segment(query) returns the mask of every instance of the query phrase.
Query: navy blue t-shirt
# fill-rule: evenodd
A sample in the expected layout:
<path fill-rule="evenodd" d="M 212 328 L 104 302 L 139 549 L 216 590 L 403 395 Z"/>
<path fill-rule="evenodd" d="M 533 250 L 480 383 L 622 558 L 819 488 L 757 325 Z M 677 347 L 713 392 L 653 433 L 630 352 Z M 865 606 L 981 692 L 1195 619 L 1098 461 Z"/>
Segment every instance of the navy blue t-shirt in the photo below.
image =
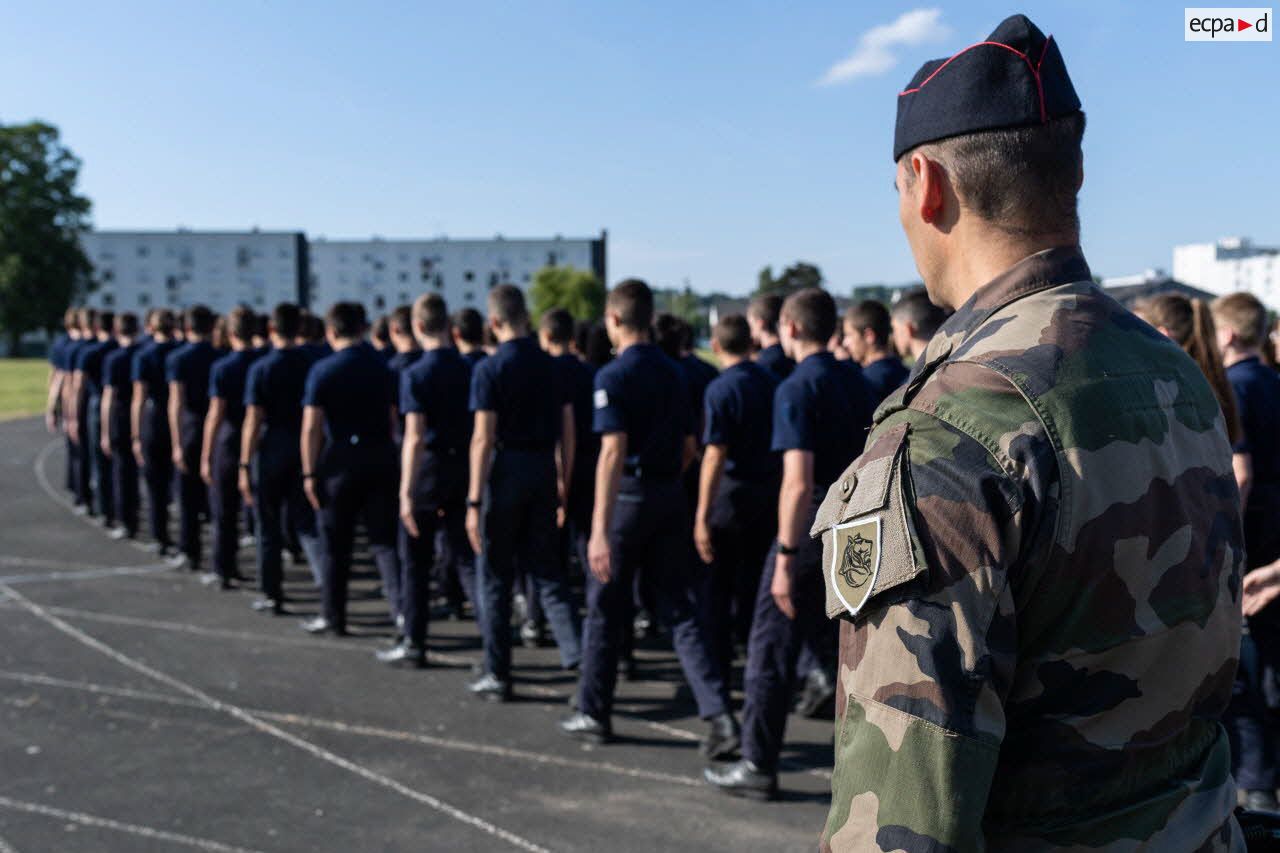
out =
<path fill-rule="evenodd" d="M 464 359 L 473 370 L 477 365 L 488 357 L 488 353 L 482 349 L 476 349 L 462 355 Z"/>
<path fill-rule="evenodd" d="M 1244 434 L 1243 440 L 1235 449 L 1239 452 L 1249 452 L 1252 458 L 1253 482 L 1254 486 L 1269 486 L 1280 485 L 1280 375 L 1266 366 L 1255 356 L 1226 367 L 1227 377 L 1233 389 Z"/>
<path fill-rule="evenodd" d="M 207 341 L 187 342 L 169 353 L 165 362 L 166 381 L 183 383 L 182 409 L 185 413 L 203 418 L 208 409 L 210 372 L 212 365 L 223 354 Z"/>
<path fill-rule="evenodd" d="M 48 359 L 52 367 L 59 370 L 65 370 L 65 351 L 71 340 L 67 334 L 63 333 L 58 335 L 50 345 Z"/>
<path fill-rule="evenodd" d="M 302 418 L 302 401 L 308 373 L 313 363 L 312 354 L 303 347 L 287 347 L 283 349 L 273 349 L 251 365 L 245 378 L 244 407 L 255 406 L 262 408 L 266 436 L 282 435 L 295 437 L 300 434 Z"/>
<path fill-rule="evenodd" d="M 796 366 L 791 358 L 786 355 L 780 344 L 773 344 L 761 350 L 756 357 L 756 362 L 773 376 L 776 382 L 780 382 L 789 376 Z"/>
<path fill-rule="evenodd" d="M 648 474 L 675 478 L 680 474 L 685 438 L 694 434 L 694 411 L 689 402 L 682 372 L 677 364 L 652 343 L 639 343 L 628 347 L 616 358 L 596 372 L 593 397 L 594 414 L 593 429 L 600 434 L 623 432 L 627 435 L 627 465 L 640 467 Z"/>
<path fill-rule="evenodd" d="M 131 364 L 131 378 L 133 382 L 141 382 L 144 386 L 146 398 L 153 401 L 156 406 L 162 410 L 168 405 L 168 383 L 166 377 L 166 361 L 169 354 L 183 345 L 175 340 L 159 341 L 154 340 L 149 343 L 141 346 L 134 352 Z"/>
<path fill-rule="evenodd" d="M 209 395 L 224 400 L 224 424 L 228 424 L 235 430 L 239 430 L 243 423 L 245 411 L 244 399 L 248 372 L 252 365 L 261 357 L 259 350 L 246 349 L 241 351 L 234 351 L 220 358 L 211 366 Z"/>
<path fill-rule="evenodd" d="M 123 347 L 119 346 L 107 355 L 103 362 L 102 377 L 103 388 L 113 388 L 112 408 L 110 413 L 111 421 L 109 435 L 113 442 L 126 442 L 131 434 L 132 374 L 131 366 L 134 356 L 140 347 L 135 343 Z"/>
<path fill-rule="evenodd" d="M 901 359 L 895 356 L 887 356 L 864 366 L 862 370 L 862 376 L 870 388 L 877 405 L 903 384 L 909 374 L 909 370 L 904 364 Z"/>
<path fill-rule="evenodd" d="M 315 363 L 308 374 L 302 404 L 322 409 L 326 439 L 331 447 L 345 445 L 378 447 L 392 444 L 390 416 L 396 393 L 393 375 L 379 354 L 369 343 L 363 341 L 346 347 Z"/>
<path fill-rule="evenodd" d="M 765 481 L 773 478 L 779 470 L 779 458 L 771 449 L 772 414 L 773 398 L 777 384 L 767 370 L 752 361 L 742 361 L 726 369 L 707 387 L 705 395 L 703 445 L 725 445 L 727 454 L 725 473 L 738 479 L 756 481 Z"/>
<path fill-rule="evenodd" d="M 418 413 L 424 416 L 426 429 L 424 441 L 426 447 L 433 450 L 464 451 L 470 439 L 472 419 L 469 407 L 471 369 L 457 350 L 449 347 L 441 347 L 421 354 L 413 364 L 401 372 L 399 380 L 399 404 L 402 415 Z"/>
<path fill-rule="evenodd" d="M 478 362 L 472 372 L 470 407 L 472 411 L 494 411 L 497 415 L 497 438 L 499 445 L 514 449 L 553 449 L 561 434 L 561 413 L 564 405 L 570 401 L 567 389 L 563 387 L 551 358 L 532 337 L 525 335 L 500 344 L 494 355 Z"/>
<path fill-rule="evenodd" d="M 779 385 L 775 393 L 773 410 L 772 449 L 776 451 L 805 450 L 814 453 L 814 486 L 820 492 L 825 490 L 862 451 L 873 412 L 870 390 L 858 371 L 850 369 L 850 363 L 838 362 L 830 352 L 823 351 L 809 356 L 799 363 L 790 376 Z"/>
<path fill-rule="evenodd" d="M 405 370 L 421 358 L 423 351 L 419 349 L 415 349 L 407 352 L 396 352 L 387 360 L 388 367 L 396 373 L 397 377 Z"/>
<path fill-rule="evenodd" d="M 572 480 L 583 488 L 594 476 L 594 465 L 599 449 L 599 439 L 592 427 L 593 415 L 592 397 L 595 371 L 591 366 L 574 355 L 567 353 L 553 358 L 562 388 L 566 389 L 569 400 L 573 407 L 575 427 L 575 459 Z"/>
<path fill-rule="evenodd" d="M 118 345 L 113 338 L 106 341 L 93 341 L 79 350 L 75 369 L 84 372 L 86 393 L 91 397 L 100 396 L 102 388 L 102 378 L 103 364 L 107 355 L 117 349 Z"/>

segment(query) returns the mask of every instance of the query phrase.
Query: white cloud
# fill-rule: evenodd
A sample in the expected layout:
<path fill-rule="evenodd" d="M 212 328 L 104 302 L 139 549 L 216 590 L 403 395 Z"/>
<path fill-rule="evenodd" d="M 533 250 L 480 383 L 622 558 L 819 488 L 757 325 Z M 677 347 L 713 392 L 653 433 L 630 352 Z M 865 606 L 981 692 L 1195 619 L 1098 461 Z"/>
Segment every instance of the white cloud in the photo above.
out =
<path fill-rule="evenodd" d="M 847 82 L 856 78 L 884 73 L 894 67 L 898 60 L 894 48 L 944 40 L 950 33 L 950 29 L 940 21 L 942 10 L 937 8 L 911 10 L 903 14 L 891 23 L 875 26 L 862 35 L 852 53 L 832 65 L 818 81 L 818 85 L 832 85 Z"/>

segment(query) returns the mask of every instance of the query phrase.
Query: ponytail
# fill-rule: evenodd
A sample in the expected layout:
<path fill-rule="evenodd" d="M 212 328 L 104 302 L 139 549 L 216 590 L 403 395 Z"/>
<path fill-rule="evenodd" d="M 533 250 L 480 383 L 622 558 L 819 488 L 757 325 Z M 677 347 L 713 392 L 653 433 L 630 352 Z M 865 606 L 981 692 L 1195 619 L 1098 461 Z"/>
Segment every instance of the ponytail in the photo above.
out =
<path fill-rule="evenodd" d="M 1244 437 L 1233 390 L 1228 380 L 1216 342 L 1216 329 L 1209 306 L 1202 299 L 1192 298 L 1190 302 L 1191 308 L 1191 332 L 1189 340 L 1184 345 L 1188 353 L 1197 362 L 1217 397 L 1224 414 L 1229 441 L 1234 446 Z"/>

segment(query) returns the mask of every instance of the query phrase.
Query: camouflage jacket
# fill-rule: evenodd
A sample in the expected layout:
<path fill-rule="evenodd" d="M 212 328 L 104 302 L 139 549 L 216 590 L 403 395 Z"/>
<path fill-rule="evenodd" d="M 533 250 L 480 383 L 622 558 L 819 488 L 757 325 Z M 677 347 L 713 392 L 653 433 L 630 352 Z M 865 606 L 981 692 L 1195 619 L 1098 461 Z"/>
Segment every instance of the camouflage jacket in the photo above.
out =
<path fill-rule="evenodd" d="M 1243 850 L 1232 812 L 1235 802 L 1227 739 L 1218 718 L 1229 700 L 1238 653 L 1243 550 L 1238 499 L 1221 412 L 1205 379 L 1186 354 L 1098 289 L 1078 248 L 1057 248 L 1031 255 L 979 290 L 938 332 L 905 385 L 880 407 L 864 453 L 829 490 L 812 532 L 823 537 L 828 615 L 841 618 L 836 765 L 824 851 Z"/>

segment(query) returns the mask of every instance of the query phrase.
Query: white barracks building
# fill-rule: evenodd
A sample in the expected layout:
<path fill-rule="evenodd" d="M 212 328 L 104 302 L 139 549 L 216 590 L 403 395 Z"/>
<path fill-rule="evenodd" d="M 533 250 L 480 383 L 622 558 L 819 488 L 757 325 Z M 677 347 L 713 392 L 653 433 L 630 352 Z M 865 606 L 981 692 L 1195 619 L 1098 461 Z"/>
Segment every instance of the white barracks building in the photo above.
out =
<path fill-rule="evenodd" d="M 1248 291 L 1270 307 L 1280 307 L 1280 249 L 1255 246 L 1248 238 L 1232 237 L 1209 243 L 1175 246 L 1173 253 L 1173 278 L 1177 280 L 1218 295 L 1239 291 Z"/>
<path fill-rule="evenodd" d="M 312 309 L 318 311 L 338 301 L 360 301 L 371 317 L 384 314 L 398 305 L 409 304 L 425 291 L 442 294 L 451 312 L 469 306 L 483 311 L 488 290 L 501 283 L 511 283 L 527 290 L 537 271 L 548 266 L 568 266 L 594 271 L 601 282 L 606 282 L 606 232 L 595 238 L 510 239 L 501 237 L 490 239 L 381 240 L 377 239 L 353 241 L 316 239 L 310 242 L 309 296 Z"/>
<path fill-rule="evenodd" d="M 280 301 L 298 301 L 306 283 L 306 237 L 300 232 L 216 232 L 180 230 L 171 232 L 147 231 L 91 231 L 82 236 L 82 245 L 94 269 L 93 278 L 97 286 L 86 300 L 89 306 L 142 313 L 151 307 L 181 308 L 202 302 L 220 313 L 242 303 L 264 313 Z"/>
<path fill-rule="evenodd" d="M 372 318 L 414 300 L 423 292 L 439 292 L 452 310 L 471 305 L 483 310 L 487 290 L 503 282 L 527 289 L 537 271 L 546 266 L 571 266 L 592 271 L 606 283 L 606 232 L 592 238 L 505 239 L 361 240 L 308 240 L 302 232 L 220 232 L 179 230 L 175 231 L 92 231 L 82 236 L 82 244 L 94 270 L 95 289 L 85 301 L 93 307 L 140 313 L 151 307 L 183 308 L 200 302 L 222 313 L 241 303 L 264 313 L 281 301 L 297 302 L 321 314 L 334 301 L 360 301 Z"/>

